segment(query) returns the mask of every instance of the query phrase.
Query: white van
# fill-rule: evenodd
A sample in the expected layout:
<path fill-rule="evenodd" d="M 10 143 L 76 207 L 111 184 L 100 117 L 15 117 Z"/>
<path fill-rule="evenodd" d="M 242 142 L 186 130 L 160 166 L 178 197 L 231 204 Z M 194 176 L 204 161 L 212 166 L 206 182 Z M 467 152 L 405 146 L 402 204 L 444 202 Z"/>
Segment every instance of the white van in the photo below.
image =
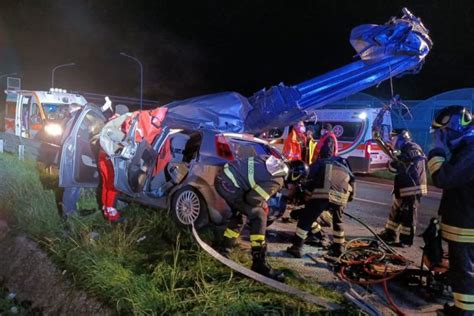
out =
<path fill-rule="evenodd" d="M 338 140 L 338 150 L 340 156 L 347 158 L 354 172 L 361 173 L 369 173 L 374 171 L 386 169 L 389 158 L 372 138 L 372 124 L 381 108 L 364 108 L 362 109 L 327 109 L 315 110 L 316 119 L 312 121 L 305 121 L 306 129 L 314 129 L 314 138 L 319 139 L 321 127 L 323 123 L 329 123 L 333 126 L 333 130 Z M 291 127 L 285 127 L 287 128 L 273 129 L 259 136 L 267 140 L 282 151 L 284 141 L 288 136 Z M 387 141 L 392 127 L 391 117 L 388 111 L 384 116 L 381 128 L 382 138 Z"/>

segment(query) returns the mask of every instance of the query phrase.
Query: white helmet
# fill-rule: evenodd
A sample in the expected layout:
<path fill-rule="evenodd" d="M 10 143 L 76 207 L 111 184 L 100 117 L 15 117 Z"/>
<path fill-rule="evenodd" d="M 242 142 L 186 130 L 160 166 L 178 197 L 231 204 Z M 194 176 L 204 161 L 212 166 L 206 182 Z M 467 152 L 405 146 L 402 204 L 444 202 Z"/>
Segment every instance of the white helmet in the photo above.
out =
<path fill-rule="evenodd" d="M 279 159 L 272 155 L 271 155 L 266 159 L 265 163 L 267 171 L 273 176 L 277 177 L 279 176 L 283 177 L 287 177 L 288 173 L 289 173 L 289 169 L 285 162 L 283 160 Z"/>

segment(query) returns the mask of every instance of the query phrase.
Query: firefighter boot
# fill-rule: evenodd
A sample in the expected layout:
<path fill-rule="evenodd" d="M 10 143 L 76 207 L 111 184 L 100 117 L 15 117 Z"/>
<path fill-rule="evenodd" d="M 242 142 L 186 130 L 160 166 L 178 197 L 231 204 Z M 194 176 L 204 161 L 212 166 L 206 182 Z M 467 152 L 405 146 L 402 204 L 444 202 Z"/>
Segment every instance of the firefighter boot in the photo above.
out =
<path fill-rule="evenodd" d="M 296 234 L 293 238 L 292 242 L 293 244 L 289 247 L 288 247 L 286 251 L 292 255 L 297 258 L 302 258 L 304 254 L 303 252 L 303 248 L 304 240 L 298 236 Z"/>
<path fill-rule="evenodd" d="M 315 247 L 319 247 L 326 248 L 328 247 L 328 243 L 327 239 L 325 235 L 322 231 L 319 231 L 315 233 L 310 232 L 307 238 L 304 243 Z"/>
<path fill-rule="evenodd" d="M 232 250 L 235 246 L 236 244 L 237 238 L 233 238 L 223 237 L 223 239 L 218 249 L 218 252 L 223 256 L 227 258 L 230 258 L 230 254 Z"/>
<path fill-rule="evenodd" d="M 327 254 L 328 257 L 337 258 L 339 258 L 343 252 L 343 245 L 338 243 L 333 243 L 329 248 Z"/>
<path fill-rule="evenodd" d="M 460 309 L 455 306 L 448 305 L 446 302 L 442 309 L 437 310 L 436 313 L 437 316 L 456 316 L 473 315 L 468 312 L 469 311 L 464 311 Z"/>
<path fill-rule="evenodd" d="M 379 234 L 378 235 L 384 242 L 391 243 L 395 242 L 396 238 L 396 232 L 392 230 L 388 229 L 385 229 Z"/>
<path fill-rule="evenodd" d="M 256 272 L 270 278 L 280 282 L 284 281 L 285 277 L 284 273 L 281 271 L 273 269 L 267 262 L 266 258 L 266 254 L 267 250 L 266 245 L 259 247 L 252 247 L 252 253 L 253 261 L 251 269 Z"/>

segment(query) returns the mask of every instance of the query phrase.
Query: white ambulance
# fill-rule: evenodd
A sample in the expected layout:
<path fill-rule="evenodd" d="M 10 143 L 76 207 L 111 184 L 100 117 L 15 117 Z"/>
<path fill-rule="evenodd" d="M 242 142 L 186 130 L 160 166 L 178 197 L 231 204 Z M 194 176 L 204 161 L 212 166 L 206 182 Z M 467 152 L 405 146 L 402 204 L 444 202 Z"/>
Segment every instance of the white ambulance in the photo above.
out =
<path fill-rule="evenodd" d="M 340 156 L 347 158 L 354 172 L 361 173 L 368 173 L 386 169 L 389 158 L 372 138 L 372 124 L 381 108 L 360 108 L 358 109 L 327 109 L 315 110 L 315 119 L 310 121 L 305 121 L 306 128 L 314 131 L 313 135 L 316 140 L 319 140 L 320 130 L 323 123 L 329 123 L 333 126 L 333 130 L 338 140 L 338 150 Z M 260 135 L 260 137 L 267 140 L 282 151 L 284 141 L 288 136 L 291 127 L 277 129 L 273 129 Z M 388 111 L 384 116 L 381 128 L 382 138 L 387 141 L 392 127 L 391 117 Z"/>
<path fill-rule="evenodd" d="M 74 103 L 83 106 L 87 103 L 86 99 L 81 95 L 67 92 L 66 90 L 54 88 L 47 91 L 15 90 L 6 89 L 6 102 L 0 106 L 0 130 L 9 133 L 25 138 L 36 139 L 39 137 L 47 137 L 49 142 L 56 143 L 62 135 L 64 122 L 69 112 L 69 105 Z"/>

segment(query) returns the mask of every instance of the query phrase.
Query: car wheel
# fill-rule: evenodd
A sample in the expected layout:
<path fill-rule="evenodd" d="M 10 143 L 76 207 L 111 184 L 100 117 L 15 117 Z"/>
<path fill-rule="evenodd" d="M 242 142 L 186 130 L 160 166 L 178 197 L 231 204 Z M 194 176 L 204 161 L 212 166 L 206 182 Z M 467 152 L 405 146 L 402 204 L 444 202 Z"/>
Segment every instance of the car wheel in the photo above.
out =
<path fill-rule="evenodd" d="M 190 186 L 186 186 L 176 192 L 173 196 L 171 207 L 171 212 L 174 220 L 179 224 L 183 226 L 188 226 L 194 223 L 198 226 L 197 223 L 201 223 L 199 222 L 207 216 L 207 207 L 206 203 L 198 191 L 194 188 Z"/>

